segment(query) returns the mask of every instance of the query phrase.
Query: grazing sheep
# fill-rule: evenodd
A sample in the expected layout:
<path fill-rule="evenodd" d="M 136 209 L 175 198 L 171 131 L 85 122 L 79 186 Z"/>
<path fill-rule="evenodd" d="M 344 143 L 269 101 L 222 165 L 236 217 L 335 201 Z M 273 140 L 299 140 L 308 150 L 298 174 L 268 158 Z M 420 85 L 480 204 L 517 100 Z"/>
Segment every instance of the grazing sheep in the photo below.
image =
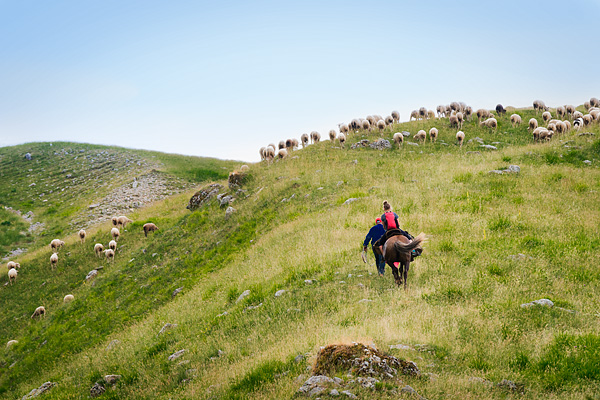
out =
<path fill-rule="evenodd" d="M 13 281 L 16 282 L 17 277 L 18 273 L 16 269 L 14 268 L 13 268 L 8 271 L 8 274 L 9 282 L 12 286 Z"/>
<path fill-rule="evenodd" d="M 462 109 L 460 104 L 457 102 L 452 102 L 450 105 L 451 110 L 457 112 L 461 110 Z"/>
<path fill-rule="evenodd" d="M 275 155 L 275 148 L 270 146 L 268 146 L 266 152 L 266 159 L 267 161 L 271 161 L 274 159 Z"/>
<path fill-rule="evenodd" d="M 593 120 L 597 121 L 600 120 L 600 110 L 598 109 L 594 109 L 590 111 L 590 114 L 593 119 Z"/>
<path fill-rule="evenodd" d="M 458 125 L 459 129 L 462 129 L 463 121 L 464 123 L 464 118 L 463 113 L 459 111 L 459 112 L 456 113 L 456 116 L 458 121 Z"/>
<path fill-rule="evenodd" d="M 386 125 L 385 126 L 385 121 L 381 120 L 378 120 L 377 122 L 377 126 L 380 131 L 384 130 Z"/>
<path fill-rule="evenodd" d="M 9 261 L 7 264 L 7 268 L 10 270 L 12 268 L 16 268 L 17 263 L 13 261 Z"/>
<path fill-rule="evenodd" d="M 422 142 L 426 140 L 426 132 L 423 130 L 419 130 L 414 136 L 413 138 L 414 140 Z"/>
<path fill-rule="evenodd" d="M 399 148 L 403 144 L 404 138 L 403 134 L 399 132 L 398 132 L 394 134 L 393 137 L 394 142 L 397 143 Z"/>
<path fill-rule="evenodd" d="M 464 111 L 465 119 L 470 120 L 471 116 L 473 112 L 472 107 L 470 106 L 466 106 L 464 109 Z"/>
<path fill-rule="evenodd" d="M 112 217 L 111 220 L 113 226 L 117 226 L 117 217 Z"/>
<path fill-rule="evenodd" d="M 338 137 L 338 139 L 342 148 L 344 148 L 344 145 L 346 140 L 346 136 L 342 133 L 340 133 Z"/>
<path fill-rule="evenodd" d="M 259 149 L 259 153 L 261 160 L 262 161 L 266 159 L 266 147 L 262 147 Z"/>
<path fill-rule="evenodd" d="M 494 130 L 497 128 L 498 124 L 496 119 L 492 117 L 480 123 L 482 124 L 479 125 L 487 127 Z"/>
<path fill-rule="evenodd" d="M 450 115 L 449 120 L 450 127 L 454 127 L 458 128 L 459 124 L 459 121 L 457 115 Z"/>
<path fill-rule="evenodd" d="M 109 263 L 110 262 L 114 260 L 115 253 L 114 250 L 110 249 L 108 249 L 104 251 L 106 257 Z"/>
<path fill-rule="evenodd" d="M 591 98 L 590 99 L 590 103 L 592 107 L 600 107 L 600 100 L 599 102 L 598 98 L 593 97 Z"/>
<path fill-rule="evenodd" d="M 497 114 L 498 115 L 502 115 L 506 113 L 506 111 L 502 105 L 503 104 L 498 104 L 495 109 Z"/>
<path fill-rule="evenodd" d="M 386 116 L 384 120 L 385 124 L 388 125 L 393 125 L 394 121 L 394 118 L 391 116 Z"/>
<path fill-rule="evenodd" d="M 416 110 L 412 110 L 410 116 L 409 121 L 413 120 L 411 119 L 414 118 L 416 120 L 420 119 L 419 118 L 419 112 Z"/>
<path fill-rule="evenodd" d="M 277 147 L 275 144 L 274 144 L 272 143 L 267 146 L 268 147 L 272 147 L 275 151 Z"/>
<path fill-rule="evenodd" d="M 78 234 L 81 242 L 82 244 L 85 243 L 86 233 L 86 231 L 82 229 L 81 229 Z"/>
<path fill-rule="evenodd" d="M 286 149 L 280 149 L 277 154 L 278 158 L 281 159 L 282 159 L 288 156 L 288 153 Z"/>
<path fill-rule="evenodd" d="M 397 111 L 395 110 L 391 112 L 391 116 L 393 119 L 395 123 L 398 123 L 400 118 L 400 113 Z"/>
<path fill-rule="evenodd" d="M 285 142 L 285 148 L 289 150 L 290 151 L 291 151 L 293 146 L 293 142 L 292 139 L 287 139 Z"/>
<path fill-rule="evenodd" d="M 574 111 L 572 114 L 573 119 L 583 118 L 583 114 L 579 111 Z"/>
<path fill-rule="evenodd" d="M 65 243 L 64 241 L 57 239 L 55 239 L 51 241 L 50 246 L 53 251 L 58 251 Z"/>
<path fill-rule="evenodd" d="M 533 131 L 534 130 L 537 128 L 538 128 L 538 123 L 536 119 L 535 118 L 531 118 L 529 121 L 529 125 L 528 129 Z"/>
<path fill-rule="evenodd" d="M 40 317 L 45 316 L 46 312 L 46 310 L 44 306 L 41 306 L 37 307 L 31 317 L 32 319 L 36 317 Z"/>
<path fill-rule="evenodd" d="M 113 249 L 111 250 L 115 251 L 117 247 L 117 242 L 113 240 L 112 239 L 109 243 L 109 249 Z"/>
<path fill-rule="evenodd" d="M 533 130 L 533 137 L 534 141 L 537 141 L 541 139 L 543 134 L 543 137 L 546 137 L 547 135 L 548 130 L 546 128 L 542 127 L 538 127 Z"/>
<path fill-rule="evenodd" d="M 445 115 L 446 117 L 450 116 L 452 112 L 452 107 L 451 109 L 450 105 L 446 105 L 445 108 Z"/>
<path fill-rule="evenodd" d="M 589 114 L 587 114 L 583 116 L 584 125 L 586 126 L 592 123 L 593 119 L 591 115 Z"/>
<path fill-rule="evenodd" d="M 53 253 L 50 258 L 51 265 L 52 269 L 54 269 L 58 262 L 58 255 L 57 253 Z"/>
<path fill-rule="evenodd" d="M 522 121 L 521 116 L 517 114 L 512 114 L 510 117 L 511 125 L 512 123 L 513 128 L 520 125 Z"/>
<path fill-rule="evenodd" d="M 565 114 L 566 116 L 566 111 L 565 107 L 561 106 L 560 106 L 556 108 L 556 113 L 559 118 L 564 118 Z"/>
<path fill-rule="evenodd" d="M 119 226 L 125 228 L 127 224 L 134 222 L 132 220 L 125 216 L 119 216 L 117 220 L 118 227 Z"/>
<path fill-rule="evenodd" d="M 346 124 L 341 124 L 339 127 L 340 133 L 344 133 L 346 135 L 350 134 L 349 133 L 349 126 Z"/>
<path fill-rule="evenodd" d="M 465 136 L 464 132 L 460 131 L 458 131 L 456 135 L 457 142 L 460 147 L 462 147 L 464 140 Z"/>
<path fill-rule="evenodd" d="M 112 236 L 114 240 L 118 241 L 120 234 L 120 232 L 118 228 L 112 228 L 111 231 L 111 236 Z"/>
<path fill-rule="evenodd" d="M 427 109 L 425 107 L 421 107 L 420 109 L 419 107 L 419 117 L 424 120 L 427 115 Z"/>
<path fill-rule="evenodd" d="M 439 118 L 441 118 L 445 116 L 445 106 L 441 105 L 438 105 L 436 109 L 438 117 Z"/>
<path fill-rule="evenodd" d="M 310 135 L 311 141 L 311 143 L 318 143 L 320 140 L 320 134 L 318 132 L 314 131 L 312 131 Z"/>
<path fill-rule="evenodd" d="M 71 294 L 67 294 L 69 295 L 64 296 L 63 302 L 66 303 L 68 303 L 74 300 L 74 296 Z"/>
<path fill-rule="evenodd" d="M 547 129 L 550 131 L 556 131 L 556 124 L 552 122 L 547 125 Z"/>
<path fill-rule="evenodd" d="M 294 149 L 298 149 L 299 147 L 299 143 L 297 139 L 295 138 L 293 138 L 292 141 L 292 148 Z"/>
<path fill-rule="evenodd" d="M 363 130 L 370 131 L 371 129 L 371 124 L 367 119 L 363 120 L 361 125 Z"/>
<path fill-rule="evenodd" d="M 308 135 L 305 133 L 303 134 L 302 134 L 300 138 L 301 140 L 302 147 L 304 148 L 308 145 L 309 139 Z M 346 128 L 347 130 L 347 127 Z"/>
<path fill-rule="evenodd" d="M 588 110 L 592 107 L 589 101 L 585 101 L 587 102 L 584 102 L 584 107 L 587 111 Z"/>
<path fill-rule="evenodd" d="M 543 110 L 543 111 L 547 111 L 548 109 L 548 108 L 543 101 L 539 100 L 535 100 L 533 103 L 533 107 L 536 112 Z"/>
<path fill-rule="evenodd" d="M 7 343 L 6 347 L 8 348 L 16 344 L 18 344 L 18 341 L 16 340 L 9 340 Z"/>
<path fill-rule="evenodd" d="M 489 111 L 485 109 L 478 109 L 476 113 L 476 114 L 480 123 L 483 118 L 489 118 L 491 115 Z"/>
<path fill-rule="evenodd" d="M 575 107 L 572 105 L 566 105 L 565 107 L 567 114 L 568 115 L 572 117 L 574 112 L 576 111 Z"/>
<path fill-rule="evenodd" d="M 102 244 L 100 243 L 96 243 L 94 247 L 94 251 L 96 255 L 96 256 L 100 257 L 100 255 L 104 250 L 104 248 Z"/>
<path fill-rule="evenodd" d="M 548 124 L 548 123 L 552 117 L 551 113 L 548 111 L 546 111 L 542 113 L 542 118 L 545 123 Z"/>
<path fill-rule="evenodd" d="M 285 148 L 285 140 L 284 142 L 283 140 L 279 142 L 278 145 L 278 149 L 282 149 Z"/>
<path fill-rule="evenodd" d="M 561 134 L 563 134 L 567 132 L 567 128 L 565 123 L 562 121 L 557 121 L 555 124 L 556 129 L 556 133 Z"/>
<path fill-rule="evenodd" d="M 432 128 L 431 128 L 429 132 L 430 140 L 433 143 L 435 143 L 437 139 L 438 133 L 438 129 L 434 127 Z"/>
<path fill-rule="evenodd" d="M 569 132 L 571 129 L 571 125 L 570 121 L 566 120 L 564 120 L 563 123 L 565 124 L 566 128 L 565 132 Z"/>
<path fill-rule="evenodd" d="M 147 223 L 143 225 L 143 229 L 146 237 L 148 232 L 153 232 L 159 229 L 158 228 L 154 223 Z"/>
<path fill-rule="evenodd" d="M 356 131 L 360 129 L 361 123 L 362 122 L 357 119 L 353 119 L 350 123 L 349 125 L 349 129 L 353 130 L 351 131 Z"/>
<path fill-rule="evenodd" d="M 335 130 L 330 130 L 329 133 L 329 138 L 331 142 L 335 141 L 337 134 Z"/>
<path fill-rule="evenodd" d="M 428 110 L 427 113 L 427 119 L 434 119 L 435 117 L 435 112 L 432 110 Z"/>
<path fill-rule="evenodd" d="M 581 128 L 584 124 L 583 118 L 578 118 L 573 121 L 573 126 L 576 130 L 580 130 Z"/>

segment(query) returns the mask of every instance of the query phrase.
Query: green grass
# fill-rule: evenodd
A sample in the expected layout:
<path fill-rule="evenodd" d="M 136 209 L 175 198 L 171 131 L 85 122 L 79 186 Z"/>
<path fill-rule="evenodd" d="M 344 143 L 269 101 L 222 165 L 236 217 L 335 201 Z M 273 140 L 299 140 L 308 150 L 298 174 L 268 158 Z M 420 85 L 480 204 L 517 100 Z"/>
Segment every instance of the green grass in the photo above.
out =
<path fill-rule="evenodd" d="M 49 399 L 88 398 L 91 385 L 110 373 L 122 374 L 122 380 L 102 396 L 109 398 L 200 398 L 293 398 L 316 351 L 330 343 L 373 342 L 384 351 L 401 342 L 415 350 L 389 350 L 391 354 L 416 362 L 423 372 L 436 374 L 438 378 L 405 380 L 426 398 L 511 398 L 510 394 L 468 380 L 474 376 L 498 382 L 506 378 L 525 385 L 524 399 L 584 399 L 598 393 L 598 330 L 600 238 L 597 227 L 600 207 L 597 141 L 571 133 L 547 143 L 533 143 L 524 126 L 512 129 L 507 117 L 500 118 L 497 134 L 469 122 L 464 128 L 468 140 L 477 136 L 487 143 L 499 142 L 497 151 L 483 150 L 475 141 L 458 148 L 446 120 L 405 123 L 379 134 L 355 133 L 349 137 L 350 144 L 362 139 L 390 138 L 395 131 L 426 129 L 435 125 L 440 131 L 438 142 L 381 151 L 369 149 L 334 149 L 326 142 L 293 153 L 299 157 L 251 166 L 251 178 L 242 186 L 246 192 L 232 203 L 237 210 L 228 220 L 215 201 L 192 213 L 185 209 L 191 190 L 135 212 L 120 241 L 115 263 L 108 264 L 92 255 L 93 243 L 109 241 L 107 223 L 94 229 L 83 247 L 70 235 L 55 272 L 49 270 L 47 236 L 36 239 L 29 253 L 16 259 L 23 265 L 16 285 L 0 288 L 0 303 L 10 305 L 0 317 L 0 337 L 20 341 L 0 354 L 0 398 L 19 398 L 47 379 L 60 383 L 44 396 Z M 384 279 L 378 276 L 369 253 L 369 265 L 360 261 L 362 239 L 381 211 L 381 202 L 388 199 L 400 217 L 401 226 L 414 234 L 424 231 L 430 236 L 423 255 L 411 264 L 407 291 L 396 289 L 388 267 Z M 29 182 L 22 166 L 14 169 L 7 160 L 26 148 L 0 149 L 0 173 L 8 183 L 0 188 L 1 201 L 13 207 L 28 204 L 52 234 L 75 235 L 68 223 L 92 198 L 83 186 L 72 201 L 47 192 L 48 202 L 39 202 L 39 191 L 46 182 L 39 171 L 33 195 L 18 194 Z M 237 163 L 130 150 L 165 174 L 197 183 L 224 179 Z M 74 153 L 54 170 L 51 162 L 56 145 L 36 144 L 49 182 L 73 164 Z M 363 398 L 393 398 L 401 383 L 390 381 L 373 392 L 353 387 L 351 391 Z M 520 304 L 544 297 L 555 301 L 556 307 L 521 309 Z M 520 164 L 519 175 L 489 175 L 489 170 Z M 161 229 L 145 239 L 140 227 L 147 221 L 155 222 Z M 45 319 L 35 322 L 28 317 L 42 303 L 49 311 Z M 93 283 L 83 283 L 86 272 L 99 265 L 105 266 Z M 106 181 L 114 171 L 100 168 L 96 179 Z M 188 351 L 173 363 L 166 357 L 183 348 Z M 86 151 L 120 152 L 125 150 L 90 146 Z M 179 325 L 162 335 L 157 333 L 166 322 Z M 562 145 L 569 139 L 577 147 L 577 156 Z M 76 301 L 62 305 L 62 296 L 73 292 Z M 296 365 L 294 356 L 309 353 L 309 359 Z M 518 110 L 526 122 L 534 113 L 528 110 Z M 240 294 L 249 288 L 251 295 L 236 303 Z M 0 270 L 0 284 L 7 280 L 5 270 Z M 115 339 L 119 341 L 111 351 L 106 348 Z M 172 298 L 173 290 L 182 287 L 182 292 Z M 597 124 L 588 129 L 600 135 Z M 593 160 L 590 167 L 581 158 Z M 351 197 L 359 200 L 343 205 Z"/>

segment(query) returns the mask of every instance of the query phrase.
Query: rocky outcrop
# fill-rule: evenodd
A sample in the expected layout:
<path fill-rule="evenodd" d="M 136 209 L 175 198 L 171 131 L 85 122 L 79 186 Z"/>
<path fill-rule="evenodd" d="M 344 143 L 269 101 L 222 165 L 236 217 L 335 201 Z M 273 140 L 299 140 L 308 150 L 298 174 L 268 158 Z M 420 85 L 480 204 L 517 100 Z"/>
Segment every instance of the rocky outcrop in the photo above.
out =
<path fill-rule="evenodd" d="M 195 193 L 191 198 L 186 208 L 193 211 L 208 203 L 212 198 L 216 196 L 223 187 L 222 185 L 215 183 L 209 185 L 204 187 Z"/>

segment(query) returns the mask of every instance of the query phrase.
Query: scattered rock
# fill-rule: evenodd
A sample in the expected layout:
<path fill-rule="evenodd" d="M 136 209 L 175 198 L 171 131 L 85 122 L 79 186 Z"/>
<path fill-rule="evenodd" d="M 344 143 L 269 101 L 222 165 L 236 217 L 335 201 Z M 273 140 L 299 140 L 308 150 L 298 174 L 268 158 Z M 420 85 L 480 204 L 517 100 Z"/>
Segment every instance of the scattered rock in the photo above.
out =
<path fill-rule="evenodd" d="M 404 137 L 409 137 L 411 135 L 410 132 L 406 131 L 403 131 L 401 132 Z"/>
<path fill-rule="evenodd" d="M 497 150 L 497 147 L 492 145 L 480 145 L 480 147 L 485 148 L 491 150 Z"/>
<path fill-rule="evenodd" d="M 87 207 L 90 209 L 94 209 L 98 207 L 100 205 L 98 204 L 92 204 Z"/>
<path fill-rule="evenodd" d="M 279 290 L 275 293 L 275 297 L 279 297 L 283 295 L 286 291 L 282 289 L 283 290 Z"/>
<path fill-rule="evenodd" d="M 22 397 L 22 400 L 25 400 L 37 397 L 57 385 L 57 383 L 55 382 L 45 382 L 39 387 L 35 389 L 33 389 L 26 395 Z"/>
<path fill-rule="evenodd" d="M 111 350 L 120 343 L 120 341 L 116 339 L 114 340 L 112 340 L 107 346 L 106 351 Z"/>
<path fill-rule="evenodd" d="M 28 186 L 31 187 L 35 187 L 36 185 L 36 183 L 32 183 Z"/>
<path fill-rule="evenodd" d="M 365 139 L 362 139 L 362 140 L 352 145 L 351 144 L 351 149 L 355 149 L 361 147 L 368 147 L 370 144 L 369 140 Z"/>
<path fill-rule="evenodd" d="M 358 198 L 350 198 L 346 200 L 343 204 L 344 205 L 346 205 L 358 200 Z"/>
<path fill-rule="evenodd" d="M 407 145 L 418 146 L 419 146 L 419 144 L 415 142 L 407 142 L 409 141 L 405 142 Z"/>
<path fill-rule="evenodd" d="M 95 269 L 91 271 L 86 275 L 85 280 L 89 282 L 90 281 L 97 276 L 98 272 L 96 269 Z"/>
<path fill-rule="evenodd" d="M 175 328 L 179 325 L 177 324 L 166 323 L 160 330 L 158 334 L 159 336 L 168 330 Z"/>
<path fill-rule="evenodd" d="M 419 395 L 412 387 L 407 385 L 401 389 L 401 392 L 404 393 L 410 394 L 416 397 L 417 399 L 422 400 L 426 400 L 423 396 Z"/>
<path fill-rule="evenodd" d="M 298 355 L 294 358 L 295 363 L 299 363 L 303 361 L 305 357 L 304 355 L 300 354 Z"/>
<path fill-rule="evenodd" d="M 318 375 L 316 376 L 312 376 L 307 380 L 304 383 L 298 390 L 299 393 L 307 394 L 309 396 L 315 396 L 322 393 L 327 390 L 325 386 L 332 385 L 338 385 L 333 379 L 323 375 Z"/>
<path fill-rule="evenodd" d="M 534 258 L 530 256 L 526 256 L 525 254 L 520 253 L 516 255 L 509 255 L 508 258 L 513 260 L 516 261 L 528 259 L 532 259 Z"/>
<path fill-rule="evenodd" d="M 592 163 L 592 161 L 588 160 L 584 160 L 583 163 L 589 165 L 593 164 Z"/>
<path fill-rule="evenodd" d="M 551 300 L 547 299 L 538 299 L 540 300 L 536 300 L 529 303 L 521 304 L 522 309 L 523 308 L 527 308 L 532 307 L 537 305 L 542 306 L 552 307 L 555 305 L 554 304 Z"/>
<path fill-rule="evenodd" d="M 222 313 L 217 315 L 217 317 L 222 317 L 228 315 L 228 313 L 229 312 L 225 311 Z"/>
<path fill-rule="evenodd" d="M 221 207 L 228 205 L 233 202 L 234 199 L 233 196 L 225 194 L 221 194 L 217 195 L 217 200 L 218 200 Z"/>
<path fill-rule="evenodd" d="M 187 351 L 185 348 L 174 353 L 167 358 L 169 359 L 167 360 L 172 361 L 180 357 Z"/>
<path fill-rule="evenodd" d="M 93 398 L 101 396 L 105 391 L 106 390 L 103 386 L 98 383 L 96 383 L 91 387 L 90 392 L 90 396 Z"/>
<path fill-rule="evenodd" d="M 338 390 L 336 389 L 332 389 L 329 393 L 330 396 L 335 397 L 339 396 L 340 394 Z"/>
<path fill-rule="evenodd" d="M 172 297 L 174 297 L 178 294 L 183 290 L 183 287 L 180 287 L 176 289 L 172 292 Z"/>
<path fill-rule="evenodd" d="M 524 393 L 524 385 L 505 379 L 504 378 L 501 382 L 496 385 L 499 388 L 507 391 L 514 392 Z"/>
<path fill-rule="evenodd" d="M 390 345 L 390 349 L 407 350 L 415 350 L 410 346 L 402 344 L 397 344 L 395 345 Z"/>
<path fill-rule="evenodd" d="M 32 159 L 32 155 L 30 153 L 26 153 L 24 157 L 25 157 L 26 160 L 30 161 Z"/>
<path fill-rule="evenodd" d="M 583 132 L 581 133 L 580 133 L 576 136 L 594 136 L 595 134 L 591 132 Z"/>
<path fill-rule="evenodd" d="M 308 279 L 304 281 L 306 285 L 307 284 L 312 284 L 313 282 L 313 280 Z"/>
<path fill-rule="evenodd" d="M 373 301 L 369 299 L 368 299 L 362 299 L 357 302 L 359 303 L 368 303 Z"/>
<path fill-rule="evenodd" d="M 237 211 L 237 210 L 230 206 L 226 209 L 226 213 L 225 214 L 226 218 L 230 217 L 233 213 Z"/>
<path fill-rule="evenodd" d="M 345 395 L 351 399 L 357 399 L 358 397 L 352 393 L 347 390 L 340 392 Z"/>
<path fill-rule="evenodd" d="M 104 378 L 105 382 L 109 384 L 114 384 L 119 380 L 121 379 L 121 375 L 106 375 Z"/>
<path fill-rule="evenodd" d="M 249 295 L 250 295 L 250 290 L 245 290 L 238 298 L 236 301 L 236 303 L 240 302 L 242 300 Z"/>
<path fill-rule="evenodd" d="M 257 305 L 255 306 L 249 306 L 245 309 L 248 310 L 253 310 L 258 308 L 262 306 L 263 304 L 262 302 Z"/>
<path fill-rule="evenodd" d="M 359 377 L 358 376 L 357 381 L 363 388 L 371 389 L 375 389 L 375 384 L 381 382 L 377 379 L 372 377 Z"/>

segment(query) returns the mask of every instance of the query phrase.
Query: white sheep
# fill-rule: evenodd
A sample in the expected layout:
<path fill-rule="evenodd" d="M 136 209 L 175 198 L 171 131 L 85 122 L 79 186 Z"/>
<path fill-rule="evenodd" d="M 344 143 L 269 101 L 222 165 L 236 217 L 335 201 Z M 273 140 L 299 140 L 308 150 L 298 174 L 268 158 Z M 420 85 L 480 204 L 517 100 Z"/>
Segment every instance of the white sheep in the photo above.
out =
<path fill-rule="evenodd" d="M 86 231 L 83 229 L 81 229 L 78 234 L 81 242 L 83 244 L 85 241 L 86 235 Z"/>
<path fill-rule="evenodd" d="M 583 118 L 583 114 L 579 111 L 574 111 L 572 114 L 573 119 Z"/>
<path fill-rule="evenodd" d="M 584 103 L 584 107 L 587 111 L 588 110 L 592 107 L 590 102 L 589 101 L 585 101 Z"/>
<path fill-rule="evenodd" d="M 433 143 L 435 143 L 437 139 L 438 133 L 438 129 L 434 127 L 429 130 L 430 141 Z"/>
<path fill-rule="evenodd" d="M 535 100 L 533 103 L 533 107 L 536 112 L 536 113 L 541 110 L 545 110 L 544 111 L 548 110 L 548 108 L 543 101 L 539 100 Z"/>
<path fill-rule="evenodd" d="M 423 121 L 426 118 L 428 111 L 425 107 L 420 107 L 418 111 L 419 112 L 419 116 Z"/>
<path fill-rule="evenodd" d="M 573 114 L 576 110 L 576 109 L 573 105 L 566 105 L 565 107 L 567 115 L 571 116 L 571 118 Z"/>
<path fill-rule="evenodd" d="M 134 222 L 126 216 L 119 216 L 117 219 L 117 225 L 122 227 L 125 228 L 127 224 Z"/>
<path fill-rule="evenodd" d="M 458 131 L 456 135 L 456 138 L 458 143 L 460 147 L 462 147 L 464 140 L 465 136 L 464 132 L 460 131 Z"/>
<path fill-rule="evenodd" d="M 340 133 L 338 137 L 338 139 L 342 148 L 344 148 L 344 145 L 346 141 L 346 136 L 342 133 Z"/>
<path fill-rule="evenodd" d="M 110 249 L 108 249 L 104 251 L 106 257 L 109 262 L 112 262 L 110 261 L 114 260 L 115 253 L 114 250 Z"/>
<path fill-rule="evenodd" d="M 483 118 L 487 118 L 491 117 L 491 112 L 490 114 L 489 110 L 483 109 L 478 109 L 476 113 L 476 114 L 480 123 Z"/>
<path fill-rule="evenodd" d="M 114 240 L 118 241 L 119 235 L 120 237 L 120 232 L 118 228 L 117 229 L 116 227 L 111 229 L 111 236 L 112 236 Z"/>
<path fill-rule="evenodd" d="M 104 248 L 102 244 L 100 243 L 96 243 L 94 247 L 94 251 L 96 255 L 96 256 L 100 257 L 100 255 L 104 250 Z"/>
<path fill-rule="evenodd" d="M 386 116 L 384 120 L 385 124 L 389 126 L 389 125 L 393 125 L 394 121 L 394 118 L 391 116 Z"/>
<path fill-rule="evenodd" d="M 591 98 L 590 99 L 590 104 L 594 107 L 600 107 L 600 102 L 598 98 L 593 97 Z"/>
<path fill-rule="evenodd" d="M 71 294 L 67 294 L 66 296 L 65 294 L 63 301 L 64 303 L 68 303 L 74 300 L 74 296 Z"/>
<path fill-rule="evenodd" d="M 293 138 L 292 141 L 293 149 L 298 149 L 299 147 L 299 143 L 297 139 L 295 138 Z"/>
<path fill-rule="evenodd" d="M 312 132 L 311 133 L 311 143 L 318 143 L 320 141 L 321 137 L 319 133 L 319 132 L 314 131 Z"/>
<path fill-rule="evenodd" d="M 464 111 L 465 119 L 470 120 L 471 116 L 473 112 L 472 107 L 470 106 L 466 106 L 464 109 Z"/>
<path fill-rule="evenodd" d="M 148 233 L 149 232 L 153 232 L 159 230 L 159 228 L 153 223 L 147 223 L 143 225 L 143 230 L 145 234 L 146 238 Z"/>
<path fill-rule="evenodd" d="M 291 139 L 287 139 L 285 142 L 285 148 L 289 151 L 291 152 L 293 149 L 293 140 Z"/>
<path fill-rule="evenodd" d="M 481 123 L 480 125 L 495 130 L 497 127 L 498 126 L 497 121 L 496 119 L 492 117 L 493 118 L 489 118 Z"/>
<path fill-rule="evenodd" d="M 261 161 L 266 160 L 266 147 L 262 147 L 259 149 L 259 153 L 261 160 Z"/>
<path fill-rule="evenodd" d="M 454 127 L 458 128 L 459 126 L 459 121 L 457 115 L 453 114 L 454 115 L 450 115 L 449 120 L 450 127 Z"/>
<path fill-rule="evenodd" d="M 583 126 L 584 124 L 583 118 L 578 118 L 574 120 L 573 124 L 573 128 L 574 128 L 579 131 Z"/>
<path fill-rule="evenodd" d="M 337 132 L 333 129 L 329 131 L 329 138 L 331 142 L 335 141 L 337 134 Z"/>
<path fill-rule="evenodd" d="M 13 282 L 16 282 L 17 277 L 18 273 L 16 269 L 14 268 L 13 268 L 8 271 L 9 284 L 10 282 L 11 286 Z"/>
<path fill-rule="evenodd" d="M 462 129 L 462 126 L 464 121 L 464 117 L 463 113 L 459 111 L 459 112 L 456 113 L 456 117 L 458 121 L 458 125 L 459 129 Z"/>
<path fill-rule="evenodd" d="M 275 148 L 270 146 L 268 146 L 266 152 L 266 160 L 271 161 L 274 159 L 275 155 Z"/>
<path fill-rule="evenodd" d="M 54 269 L 58 262 L 58 255 L 57 253 L 53 253 L 50 258 L 51 265 L 52 269 Z"/>
<path fill-rule="evenodd" d="M 403 134 L 399 132 L 398 132 L 394 134 L 393 137 L 394 142 L 397 143 L 399 148 L 403 144 L 404 138 Z"/>
<path fill-rule="evenodd" d="M 371 129 L 371 123 L 366 119 L 362 121 L 361 126 L 363 130 L 370 131 Z"/>
<path fill-rule="evenodd" d="M 380 119 L 380 120 L 377 121 L 377 127 L 380 131 L 384 130 L 386 125 L 385 126 L 385 121 L 384 121 Z"/>
<path fill-rule="evenodd" d="M 520 125 L 522 121 L 522 119 L 520 115 L 516 114 L 512 114 L 510 117 L 511 125 L 512 123 L 513 128 Z"/>
<path fill-rule="evenodd" d="M 587 114 L 583 116 L 584 125 L 586 126 L 592 123 L 593 119 L 594 118 L 590 115 L 592 114 Z"/>
<path fill-rule="evenodd" d="M 36 317 L 40 317 L 45 316 L 46 312 L 46 310 L 44 306 L 41 306 L 37 307 L 31 317 L 32 319 Z"/>
<path fill-rule="evenodd" d="M 112 239 L 109 243 L 109 249 L 113 249 L 111 250 L 115 251 L 117 247 L 117 242 L 113 240 Z"/>
<path fill-rule="evenodd" d="M 542 114 L 542 118 L 545 123 L 547 124 L 552 117 L 551 113 L 548 111 L 544 111 Z"/>
<path fill-rule="evenodd" d="M 277 154 L 278 158 L 282 159 L 286 157 L 287 157 L 288 153 L 286 149 L 280 149 Z"/>
<path fill-rule="evenodd" d="M 426 133 L 424 130 L 420 130 L 414 135 L 413 139 L 417 141 L 421 141 L 421 142 L 425 141 L 426 137 Z"/>
<path fill-rule="evenodd" d="M 528 129 L 532 131 L 538 128 L 538 122 L 535 118 L 531 118 L 529 121 L 529 125 Z"/>
<path fill-rule="evenodd" d="M 428 110 L 427 113 L 427 119 L 434 119 L 435 117 L 435 112 L 432 110 Z"/>
<path fill-rule="evenodd" d="M 565 114 L 566 116 L 566 111 L 565 107 L 561 106 L 558 106 L 556 109 L 556 113 L 559 118 L 564 118 Z"/>
<path fill-rule="evenodd" d="M 283 140 L 279 142 L 278 145 L 278 149 L 282 149 L 286 147 L 286 145 L 285 140 L 284 142 Z"/>
<path fill-rule="evenodd" d="M 567 132 L 567 128 L 566 124 L 562 121 L 558 121 L 555 123 L 556 131 L 559 134 L 563 134 Z"/>
<path fill-rule="evenodd" d="M 590 114 L 595 121 L 599 121 L 600 119 L 600 110 L 598 109 L 594 109 L 590 111 Z"/>
<path fill-rule="evenodd" d="M 64 247 L 65 242 L 61 240 L 57 239 L 53 239 L 50 244 L 50 246 L 53 251 L 58 251 L 63 245 Z"/>
<path fill-rule="evenodd" d="M 113 226 L 117 226 L 118 217 L 114 216 L 111 219 L 111 221 Z"/>
<path fill-rule="evenodd" d="M 410 115 L 409 121 L 413 120 L 411 119 L 414 118 L 416 120 L 420 119 L 419 118 L 419 112 L 417 110 L 413 110 Z"/>
<path fill-rule="evenodd" d="M 441 118 L 445 116 L 445 106 L 441 105 L 438 105 L 436 109 L 438 117 L 439 118 Z"/>
<path fill-rule="evenodd" d="M 546 137 L 547 135 L 548 130 L 546 128 L 542 127 L 538 127 L 534 129 L 532 133 L 534 141 L 537 141 L 541 139 L 543 137 L 541 136 Z"/>
<path fill-rule="evenodd" d="M 397 111 L 395 110 L 391 112 L 391 115 L 394 121 L 394 122 L 398 123 L 400 118 L 400 113 Z"/>
<path fill-rule="evenodd" d="M 565 124 L 566 128 L 565 132 L 569 132 L 571 129 L 571 125 L 570 121 L 566 120 L 564 120 L 563 123 Z"/>
<path fill-rule="evenodd" d="M 13 261 L 9 261 L 7 264 L 7 269 L 16 268 L 17 263 Z"/>
<path fill-rule="evenodd" d="M 308 145 L 309 139 L 309 138 L 308 134 L 305 133 L 301 135 L 300 140 L 303 148 L 304 148 Z"/>

